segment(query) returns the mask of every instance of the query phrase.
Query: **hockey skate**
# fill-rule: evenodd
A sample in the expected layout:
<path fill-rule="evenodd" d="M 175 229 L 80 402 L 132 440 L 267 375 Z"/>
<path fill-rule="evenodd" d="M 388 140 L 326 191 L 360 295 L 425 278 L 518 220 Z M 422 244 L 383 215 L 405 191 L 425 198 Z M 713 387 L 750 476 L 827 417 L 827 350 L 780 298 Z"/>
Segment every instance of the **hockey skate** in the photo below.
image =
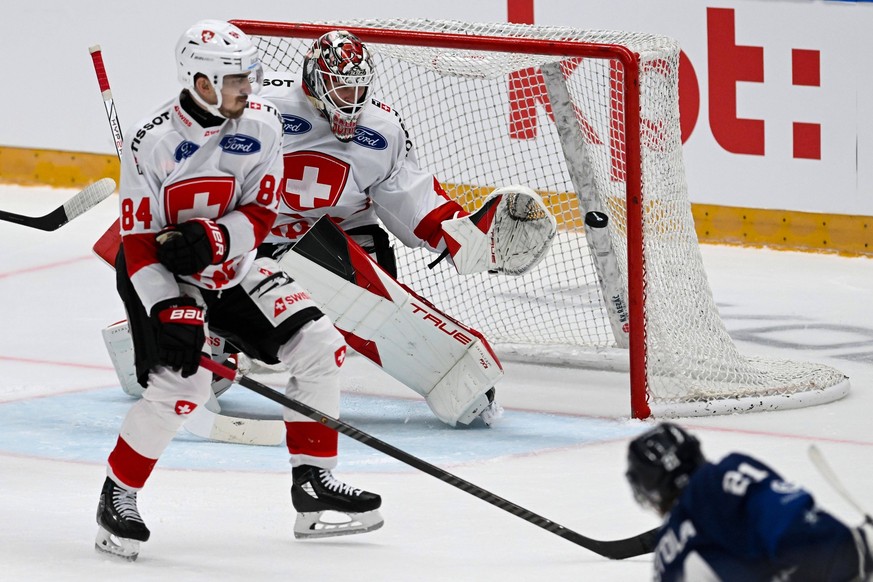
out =
<path fill-rule="evenodd" d="M 293 484 L 291 489 L 292 503 L 298 514 L 294 528 L 295 538 L 318 538 L 365 533 L 379 528 L 385 523 L 378 510 L 381 505 L 381 497 L 376 494 L 354 488 L 337 480 L 329 470 L 307 465 L 292 468 Z"/>
<path fill-rule="evenodd" d="M 133 561 L 137 559 L 139 551 L 140 543 L 149 540 L 150 532 L 144 523 L 138 511 L 136 503 L 136 492 L 120 487 L 111 479 L 107 477 L 102 488 L 96 516 L 98 527 L 98 531 L 94 547 L 99 551 Z"/>

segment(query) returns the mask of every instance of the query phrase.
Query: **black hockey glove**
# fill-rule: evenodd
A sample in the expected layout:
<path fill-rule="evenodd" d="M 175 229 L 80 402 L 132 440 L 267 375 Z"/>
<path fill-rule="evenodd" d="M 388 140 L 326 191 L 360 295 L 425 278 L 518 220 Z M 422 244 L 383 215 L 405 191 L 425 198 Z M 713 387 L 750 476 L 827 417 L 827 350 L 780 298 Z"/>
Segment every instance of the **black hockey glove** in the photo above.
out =
<path fill-rule="evenodd" d="M 159 302 L 151 309 L 151 317 L 156 330 L 159 363 L 181 372 L 183 377 L 188 377 L 197 372 L 201 355 L 205 340 L 204 323 L 204 312 L 191 297 L 178 297 Z"/>
<path fill-rule="evenodd" d="M 229 247 L 229 235 L 226 227 L 208 219 L 193 219 L 188 221 L 167 227 L 156 235 L 158 260 L 171 272 L 178 275 L 192 275 L 201 271 L 209 265 L 219 264 L 225 260 Z"/>

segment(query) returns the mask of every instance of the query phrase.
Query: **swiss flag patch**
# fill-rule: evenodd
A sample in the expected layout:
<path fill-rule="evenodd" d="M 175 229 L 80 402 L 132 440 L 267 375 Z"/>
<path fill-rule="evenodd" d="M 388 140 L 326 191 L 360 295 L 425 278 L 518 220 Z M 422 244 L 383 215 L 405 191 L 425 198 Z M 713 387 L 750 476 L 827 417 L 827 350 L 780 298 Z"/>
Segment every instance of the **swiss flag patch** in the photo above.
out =
<path fill-rule="evenodd" d="M 194 409 L 198 406 L 190 401 L 180 400 L 175 403 L 175 411 L 177 415 L 187 415 L 194 411 Z"/>
<path fill-rule="evenodd" d="M 335 359 L 337 367 L 341 367 L 345 361 L 346 353 L 346 348 L 345 344 L 335 352 Z"/>
<path fill-rule="evenodd" d="M 344 189 L 350 173 L 350 167 L 347 162 L 321 152 L 303 150 L 284 155 L 284 178 L 279 189 L 282 199 L 289 208 L 302 211 L 317 208 L 329 208 L 335 206 Z"/>
<path fill-rule="evenodd" d="M 285 312 L 287 308 L 283 298 L 279 297 L 281 298 L 276 299 L 274 303 L 274 318 L 276 318 L 281 314 Z"/>

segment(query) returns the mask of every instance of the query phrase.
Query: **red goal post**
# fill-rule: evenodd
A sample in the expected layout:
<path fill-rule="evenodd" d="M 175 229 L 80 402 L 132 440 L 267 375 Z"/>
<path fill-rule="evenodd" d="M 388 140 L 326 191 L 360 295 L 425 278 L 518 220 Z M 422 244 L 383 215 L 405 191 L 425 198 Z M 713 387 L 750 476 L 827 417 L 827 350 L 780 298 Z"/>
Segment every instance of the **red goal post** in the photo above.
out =
<path fill-rule="evenodd" d="M 789 408 L 834 400 L 849 391 L 845 375 L 822 365 L 742 357 L 729 338 L 714 303 L 699 254 L 684 178 L 678 111 L 678 43 L 657 35 L 510 24 L 420 20 L 351 21 L 328 23 L 291 23 L 233 20 L 257 42 L 267 68 L 300 71 L 302 56 L 312 39 L 338 27 L 354 33 L 369 45 L 378 65 L 373 95 L 403 116 L 422 166 L 435 173 L 449 193 L 471 210 L 490 189 L 514 182 L 535 187 L 557 216 L 561 230 L 549 260 L 531 274 L 519 278 L 469 277 L 462 284 L 452 272 L 427 273 L 421 255 L 401 253 L 401 279 L 451 314 L 486 333 L 504 357 L 526 357 L 541 362 L 590 364 L 594 361 L 629 370 L 632 417 L 701 415 L 756 409 Z M 592 210 L 608 217 L 608 224 L 596 222 Z"/>

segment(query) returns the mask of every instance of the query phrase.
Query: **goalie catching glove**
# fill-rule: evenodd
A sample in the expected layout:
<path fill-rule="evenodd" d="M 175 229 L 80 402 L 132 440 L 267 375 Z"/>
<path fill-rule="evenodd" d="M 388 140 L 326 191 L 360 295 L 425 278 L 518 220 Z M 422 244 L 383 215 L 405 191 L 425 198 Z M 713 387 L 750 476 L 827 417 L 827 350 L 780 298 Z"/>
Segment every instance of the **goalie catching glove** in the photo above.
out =
<path fill-rule="evenodd" d="M 546 256 L 557 229 L 556 221 L 536 192 L 526 186 L 512 185 L 494 190 L 485 200 L 479 210 L 469 216 L 444 221 L 442 227 L 447 248 L 460 275 L 487 271 L 520 276 L 532 269 Z"/>
<path fill-rule="evenodd" d="M 210 265 L 220 264 L 226 259 L 229 246 L 229 235 L 226 227 L 209 219 L 193 219 L 188 221 L 169 226 L 156 235 L 158 260 L 171 272 L 178 275 L 192 275 L 200 272 Z"/>

